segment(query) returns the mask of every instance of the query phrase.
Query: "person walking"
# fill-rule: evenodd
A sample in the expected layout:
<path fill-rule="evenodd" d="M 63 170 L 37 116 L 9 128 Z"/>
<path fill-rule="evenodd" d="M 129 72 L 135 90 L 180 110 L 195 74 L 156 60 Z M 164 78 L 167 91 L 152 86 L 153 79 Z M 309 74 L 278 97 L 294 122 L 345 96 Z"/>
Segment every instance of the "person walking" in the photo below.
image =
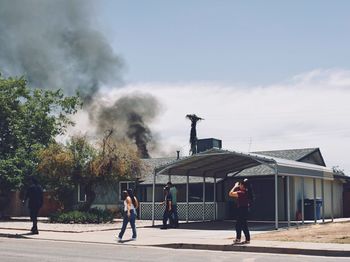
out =
<path fill-rule="evenodd" d="M 165 186 L 164 189 L 164 196 L 165 200 L 162 203 L 160 203 L 165 205 L 165 209 L 163 215 L 163 224 L 161 228 L 159 229 L 168 229 L 167 222 L 169 220 L 171 221 L 169 222 L 170 226 L 173 225 L 172 212 L 172 196 L 170 192 L 170 188 L 167 186 Z"/>
<path fill-rule="evenodd" d="M 43 191 L 36 178 L 32 177 L 31 180 L 32 184 L 28 189 L 24 198 L 23 203 L 28 200 L 28 206 L 30 214 L 30 218 L 33 224 L 31 230 L 32 234 L 39 234 L 38 228 L 37 225 L 37 219 L 39 211 L 43 204 Z"/>
<path fill-rule="evenodd" d="M 173 182 L 168 182 L 167 185 L 169 188 L 172 199 L 172 203 L 171 207 L 172 211 L 172 219 L 173 225 L 171 225 L 175 228 L 178 228 L 179 226 L 178 220 L 177 203 L 177 191 L 176 187 L 171 183 Z"/>
<path fill-rule="evenodd" d="M 122 239 L 126 229 L 128 223 L 130 222 L 130 225 L 132 229 L 132 239 L 130 240 L 136 240 L 137 236 L 136 227 L 135 221 L 136 223 L 136 210 L 139 206 L 137 198 L 134 195 L 132 189 L 128 189 L 125 191 L 123 191 L 123 195 L 125 199 L 124 202 L 124 209 L 123 222 L 121 230 L 119 234 L 118 235 L 118 242 L 122 242 Z"/>
<path fill-rule="evenodd" d="M 234 242 L 236 244 L 242 243 L 245 244 L 249 244 L 250 242 L 250 234 L 247 221 L 250 201 L 252 200 L 252 193 L 248 180 L 245 179 L 244 181 L 240 182 L 236 182 L 235 186 L 230 190 L 229 195 L 229 196 L 234 198 L 237 199 L 237 203 L 238 209 L 236 224 L 235 228 L 236 230 L 236 238 Z M 243 230 L 245 237 L 245 241 L 241 243 L 241 234 L 242 230 Z"/>

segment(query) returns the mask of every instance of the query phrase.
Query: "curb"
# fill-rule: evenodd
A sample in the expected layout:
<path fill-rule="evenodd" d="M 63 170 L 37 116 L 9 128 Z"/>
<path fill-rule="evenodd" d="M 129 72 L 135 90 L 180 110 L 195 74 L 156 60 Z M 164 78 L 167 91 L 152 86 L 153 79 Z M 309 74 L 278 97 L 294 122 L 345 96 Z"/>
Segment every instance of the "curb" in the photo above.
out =
<path fill-rule="evenodd" d="M 83 243 L 93 244 L 112 245 L 118 244 L 116 243 L 111 243 L 92 241 L 73 240 L 58 239 L 46 238 L 32 238 L 27 236 L 15 234 L 6 234 L 0 233 L 0 239 L 1 237 L 6 238 L 10 238 L 25 239 L 38 241 L 48 241 L 61 242 L 78 243 L 85 244 Z M 32 234 L 28 234 L 29 236 Z"/>
<path fill-rule="evenodd" d="M 137 243 L 133 243 L 130 247 L 157 247 L 162 248 L 181 249 L 204 250 L 218 251 L 241 252 L 268 253 L 283 254 L 291 254 L 319 256 L 338 257 L 350 257 L 350 250 L 332 250 L 310 249 L 293 248 L 283 247 L 270 247 L 262 246 L 242 245 L 225 245 L 203 244 L 177 243 L 164 244 L 144 245 L 137 245 Z M 1 234 L 0 232 L 0 237 L 9 238 L 28 239 L 39 240 L 58 241 L 62 242 L 83 243 L 95 244 L 110 245 L 114 245 L 119 243 L 111 243 L 92 241 L 70 240 L 59 239 L 43 238 L 31 238 L 26 236 L 15 234 Z"/>
<path fill-rule="evenodd" d="M 350 257 L 350 251 L 346 250 L 330 250 L 308 249 L 293 248 L 271 247 L 263 247 L 247 245 L 243 246 L 235 245 L 218 245 L 198 244 L 176 243 L 171 244 L 167 244 L 153 245 L 158 247 L 178 249 L 193 249 L 202 250 L 223 251 L 246 252 L 268 253 L 289 254 L 309 255 L 318 256 L 348 257 Z"/>
<path fill-rule="evenodd" d="M 41 229 L 38 231 L 46 232 L 63 233 L 84 233 L 104 231 L 113 231 L 121 228 L 108 228 L 106 229 L 87 230 L 83 230 L 79 231 L 68 230 L 64 231 L 60 230 Z M 28 232 L 31 230 L 20 228 L 6 228 L 0 227 L 0 229 L 9 230 L 13 230 L 24 231 Z"/>
<path fill-rule="evenodd" d="M 121 224 L 117 224 L 119 225 L 114 228 L 95 229 L 85 230 L 61 230 L 47 229 L 43 229 L 39 228 L 39 231 L 45 232 L 64 233 L 83 233 L 96 232 L 111 231 L 120 230 L 121 228 Z M 11 230 L 26 231 L 28 232 L 31 231 L 26 228 L 18 228 L 0 227 L 0 229 L 7 230 Z M 146 228 L 149 226 L 139 226 L 136 228 Z"/>

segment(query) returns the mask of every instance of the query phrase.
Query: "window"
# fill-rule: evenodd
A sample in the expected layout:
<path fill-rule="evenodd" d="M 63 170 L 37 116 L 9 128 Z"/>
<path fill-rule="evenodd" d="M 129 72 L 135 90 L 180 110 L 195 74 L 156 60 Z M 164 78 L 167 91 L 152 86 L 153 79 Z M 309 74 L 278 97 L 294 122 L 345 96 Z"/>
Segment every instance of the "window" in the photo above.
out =
<path fill-rule="evenodd" d="M 119 182 L 119 200 L 124 200 L 123 197 L 122 192 L 128 189 L 133 189 L 134 191 L 136 184 L 134 181 L 121 181 L 123 182 Z"/>
<path fill-rule="evenodd" d="M 78 202 L 85 202 L 87 201 L 86 190 L 85 192 L 85 187 L 80 185 L 79 183 L 78 186 Z"/>

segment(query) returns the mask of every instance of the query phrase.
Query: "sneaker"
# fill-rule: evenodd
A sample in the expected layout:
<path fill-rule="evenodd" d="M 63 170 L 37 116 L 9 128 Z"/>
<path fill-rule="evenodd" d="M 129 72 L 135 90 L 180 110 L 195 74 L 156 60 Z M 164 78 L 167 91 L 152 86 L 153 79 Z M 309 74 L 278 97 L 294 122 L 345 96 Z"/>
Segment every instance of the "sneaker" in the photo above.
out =
<path fill-rule="evenodd" d="M 160 227 L 160 229 L 164 230 L 168 228 L 166 227 Z"/>
<path fill-rule="evenodd" d="M 119 242 L 122 242 L 122 238 L 121 238 L 117 235 L 115 235 L 115 239 Z"/>
<path fill-rule="evenodd" d="M 138 238 L 135 237 L 131 238 L 131 241 L 136 241 L 136 239 Z"/>
<path fill-rule="evenodd" d="M 241 240 L 239 239 L 235 239 L 233 242 L 233 244 L 240 244 L 241 242 Z"/>
<path fill-rule="evenodd" d="M 244 240 L 246 241 L 242 242 L 242 244 L 250 244 L 250 241 L 248 240 Z"/>

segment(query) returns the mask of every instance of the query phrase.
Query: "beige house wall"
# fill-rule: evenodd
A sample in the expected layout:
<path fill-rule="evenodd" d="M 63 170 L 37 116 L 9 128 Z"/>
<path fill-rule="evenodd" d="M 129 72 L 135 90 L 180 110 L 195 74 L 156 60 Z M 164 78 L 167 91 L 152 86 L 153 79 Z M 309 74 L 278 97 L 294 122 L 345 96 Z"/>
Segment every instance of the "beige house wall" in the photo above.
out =
<path fill-rule="evenodd" d="M 333 217 L 342 217 L 343 213 L 342 209 L 342 202 L 343 186 L 342 182 L 336 179 L 332 181 L 328 180 L 324 180 L 324 199 L 323 201 L 325 214 L 325 218 L 331 218 L 332 210 L 331 211 L 332 206 L 331 203 L 332 199 L 331 192 L 332 182 L 333 184 Z M 296 212 L 302 210 L 299 210 L 298 203 L 302 198 L 302 178 L 298 177 L 291 178 L 290 189 L 291 197 L 290 195 L 291 203 L 291 218 L 292 220 L 296 218 Z M 304 199 L 314 199 L 314 193 L 313 178 L 304 178 Z M 316 179 L 316 199 L 322 199 L 322 179 Z M 322 206 L 321 208 L 321 219 L 322 217 Z"/>

